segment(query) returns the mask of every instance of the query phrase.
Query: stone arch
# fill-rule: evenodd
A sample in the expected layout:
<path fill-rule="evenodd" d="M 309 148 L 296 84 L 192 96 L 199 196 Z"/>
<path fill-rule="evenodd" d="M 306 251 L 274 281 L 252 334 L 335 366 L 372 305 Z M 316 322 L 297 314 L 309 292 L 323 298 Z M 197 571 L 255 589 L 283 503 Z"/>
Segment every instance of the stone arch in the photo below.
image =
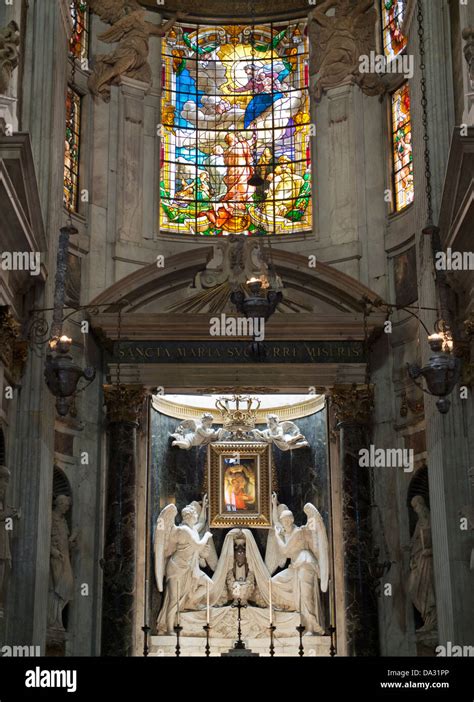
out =
<path fill-rule="evenodd" d="M 190 283 L 204 270 L 214 254 L 214 246 L 209 246 L 191 250 L 173 255 L 166 259 L 166 265 L 161 270 L 153 263 L 132 273 L 113 284 L 93 299 L 90 305 L 99 305 L 110 313 L 117 309 L 117 305 L 127 301 L 127 312 L 152 311 L 154 302 L 160 299 L 162 312 L 167 310 L 167 302 L 177 298 L 185 299 L 196 294 Z M 308 257 L 287 251 L 277 250 L 272 253 L 273 263 L 285 286 L 285 297 L 296 297 L 300 311 L 350 314 L 363 312 L 364 299 L 374 302 L 378 295 L 358 281 L 328 264 L 317 261 L 315 269 L 308 266 Z"/>

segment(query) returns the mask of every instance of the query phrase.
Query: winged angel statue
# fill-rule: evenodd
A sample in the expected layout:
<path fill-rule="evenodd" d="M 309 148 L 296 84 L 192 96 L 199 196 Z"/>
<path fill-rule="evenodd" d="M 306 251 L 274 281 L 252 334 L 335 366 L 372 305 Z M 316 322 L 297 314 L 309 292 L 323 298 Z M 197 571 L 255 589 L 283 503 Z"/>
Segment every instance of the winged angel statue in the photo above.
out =
<path fill-rule="evenodd" d="M 324 620 L 321 605 L 320 592 L 327 592 L 329 573 L 329 552 L 327 532 L 321 514 L 313 504 L 307 503 L 304 507 L 304 511 L 307 516 L 307 524 L 300 527 L 295 525 L 293 513 L 283 504 L 279 504 L 276 493 L 272 493 L 272 503 L 274 530 L 269 532 L 265 560 L 268 570 L 272 575 L 279 567 L 284 569 L 271 578 L 273 600 L 277 607 L 301 613 L 301 620 L 306 629 L 306 634 L 324 634 Z M 288 558 L 291 564 L 285 569 Z"/>
<path fill-rule="evenodd" d="M 199 568 L 207 565 L 214 571 L 217 565 L 217 557 L 211 534 L 207 529 L 207 517 L 208 497 L 204 495 L 202 503 L 194 502 L 188 505 L 181 511 L 182 521 L 180 525 L 176 526 L 177 507 L 173 504 L 166 505 L 157 519 L 154 535 L 155 576 L 158 590 L 163 593 L 166 579 L 166 588 L 163 605 L 160 612 L 157 623 L 158 632 L 172 634 L 179 619 L 179 613 L 187 609 L 197 609 L 206 595 L 207 587 L 212 588 L 212 580 Z"/>
<path fill-rule="evenodd" d="M 182 449 L 188 450 L 195 446 L 207 445 L 224 437 L 225 433 L 223 429 L 213 430 L 212 425 L 214 420 L 212 415 L 208 413 L 204 413 L 200 420 L 189 419 L 184 421 L 176 428 L 175 432 L 170 434 L 174 439 L 171 446 L 176 446 Z"/>
<path fill-rule="evenodd" d="M 278 416 L 270 413 L 267 417 L 267 429 L 263 430 L 253 429 L 252 434 L 257 440 L 264 441 L 268 443 L 274 443 L 280 450 L 285 451 L 307 447 L 310 445 L 295 423 L 291 421 L 284 421 L 280 422 Z"/>
<path fill-rule="evenodd" d="M 372 0 L 325 0 L 316 6 L 310 15 L 309 33 L 311 44 L 311 53 L 310 74 L 316 75 L 315 96 L 319 100 L 323 91 L 347 82 L 356 82 L 367 95 L 375 95 L 383 92 L 383 87 L 377 75 L 359 72 L 359 58 L 375 50 L 375 35 L 376 11 Z M 333 14 L 327 14 L 330 10 Z"/>
<path fill-rule="evenodd" d="M 105 101 L 110 101 L 110 86 L 117 83 L 120 77 L 125 75 L 147 83 L 151 83 L 151 70 L 148 60 L 150 36 L 156 36 L 163 37 L 166 33 L 183 14 L 179 13 L 162 25 L 157 26 L 146 20 L 146 11 L 137 0 L 89 0 L 88 4 L 90 8 L 102 21 L 112 25 L 111 28 L 99 35 L 100 40 L 108 44 L 118 43 L 116 47 L 110 54 L 96 56 L 93 72 L 88 81 L 89 88 L 94 95 L 99 96 Z"/>

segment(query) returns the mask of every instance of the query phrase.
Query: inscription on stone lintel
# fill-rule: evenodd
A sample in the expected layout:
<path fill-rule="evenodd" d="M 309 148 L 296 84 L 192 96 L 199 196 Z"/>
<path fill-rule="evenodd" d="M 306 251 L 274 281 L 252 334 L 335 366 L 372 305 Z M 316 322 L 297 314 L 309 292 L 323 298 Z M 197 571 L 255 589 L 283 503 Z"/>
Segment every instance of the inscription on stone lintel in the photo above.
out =
<path fill-rule="evenodd" d="M 113 355 L 109 358 L 109 362 L 137 363 L 256 363 L 249 350 L 249 341 L 162 341 L 122 341 L 115 342 Z M 363 343 L 356 341 L 297 341 L 293 342 L 281 341 L 264 341 L 266 355 L 261 362 L 272 363 L 365 363 L 366 357 Z"/>

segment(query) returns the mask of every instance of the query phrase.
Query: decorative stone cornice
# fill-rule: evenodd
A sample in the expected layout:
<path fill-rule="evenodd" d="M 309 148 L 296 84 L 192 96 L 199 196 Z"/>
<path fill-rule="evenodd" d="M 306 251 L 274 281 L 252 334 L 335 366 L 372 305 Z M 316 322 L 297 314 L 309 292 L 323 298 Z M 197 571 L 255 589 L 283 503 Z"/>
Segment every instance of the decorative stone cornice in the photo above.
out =
<path fill-rule="evenodd" d="M 319 412 L 325 406 L 325 397 L 320 395 L 315 395 L 314 397 L 294 405 L 280 406 L 257 410 L 255 424 L 266 424 L 266 416 L 271 413 L 277 414 L 281 421 L 288 420 L 295 420 Z M 165 415 L 179 419 L 199 419 L 203 413 L 210 412 L 215 415 L 216 424 L 221 422 L 219 411 L 211 409 L 207 406 L 197 407 L 191 407 L 172 401 L 160 396 L 156 396 L 152 398 L 152 405 L 154 409 Z M 221 390 L 215 389 L 219 395 L 226 394 Z M 252 389 L 248 389 L 247 392 L 257 392 Z M 268 392 L 268 389 L 263 388 L 262 392 Z"/>
<path fill-rule="evenodd" d="M 0 307 L 0 358 L 14 382 L 18 382 L 22 375 L 28 354 L 28 342 L 21 337 L 21 325 L 15 318 L 8 307 Z"/>
<path fill-rule="evenodd" d="M 146 393 L 145 389 L 140 385 L 103 385 L 104 397 L 104 401 L 107 411 L 107 418 L 109 423 L 118 423 L 129 422 L 138 424 Z"/>
<path fill-rule="evenodd" d="M 338 427 L 344 424 L 362 424 L 367 425 L 370 421 L 374 404 L 373 387 L 365 385 L 359 386 L 354 384 L 352 385 L 336 385 L 330 393 L 331 402 L 334 409 Z"/>

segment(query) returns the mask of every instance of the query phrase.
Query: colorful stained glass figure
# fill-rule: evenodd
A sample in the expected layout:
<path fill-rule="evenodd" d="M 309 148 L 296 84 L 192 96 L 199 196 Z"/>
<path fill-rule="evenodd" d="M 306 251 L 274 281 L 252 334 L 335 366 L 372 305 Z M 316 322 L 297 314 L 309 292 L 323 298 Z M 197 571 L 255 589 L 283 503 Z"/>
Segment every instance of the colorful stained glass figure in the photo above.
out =
<path fill-rule="evenodd" d="M 309 100 L 308 85 L 308 44 L 306 22 L 299 21 L 276 24 L 213 26 L 176 24 L 163 42 L 161 161 L 160 193 L 161 199 L 161 231 L 207 236 L 288 234 L 311 230 L 311 177 Z"/>
<path fill-rule="evenodd" d="M 66 126 L 65 143 L 64 166 L 64 192 L 63 199 L 65 207 L 71 211 L 77 211 L 78 199 L 79 175 L 80 128 L 81 116 L 81 96 L 70 86 L 68 86 L 66 104 Z"/>
<path fill-rule="evenodd" d="M 393 168 L 395 203 L 395 211 L 400 211 L 412 202 L 414 198 L 413 165 L 412 138 L 410 104 L 410 89 L 407 82 L 402 87 L 392 94 L 392 120 L 393 142 Z"/>
<path fill-rule="evenodd" d="M 407 39 L 402 33 L 401 29 L 403 24 L 405 12 L 405 0 L 382 0 L 382 14 L 383 42 L 385 55 L 389 61 L 391 60 L 403 51 L 407 43 Z"/>
<path fill-rule="evenodd" d="M 70 0 L 70 12 L 72 20 L 73 29 L 70 40 L 70 54 L 76 58 L 83 58 L 88 56 L 88 45 L 89 13 L 87 3 L 80 0 Z"/>

